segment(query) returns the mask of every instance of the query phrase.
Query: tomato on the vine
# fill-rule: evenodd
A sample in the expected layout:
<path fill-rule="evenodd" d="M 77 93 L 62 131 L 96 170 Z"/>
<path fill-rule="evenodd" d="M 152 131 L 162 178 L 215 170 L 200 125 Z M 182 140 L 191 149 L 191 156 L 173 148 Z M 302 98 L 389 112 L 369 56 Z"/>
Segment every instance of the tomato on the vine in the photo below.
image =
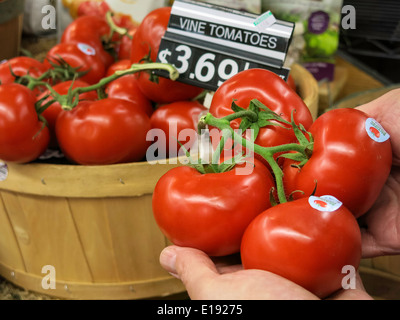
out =
<path fill-rule="evenodd" d="M 58 115 L 62 112 L 62 108 L 59 102 L 55 101 L 42 112 L 42 116 L 46 119 L 50 133 L 50 140 L 49 147 L 56 148 L 58 145 L 55 133 L 55 128 L 56 122 Z M 67 95 L 70 89 L 74 89 L 80 87 L 86 87 L 90 85 L 84 81 L 77 79 L 79 80 L 70 80 L 59 83 L 53 86 L 52 89 L 60 95 Z M 89 92 L 80 94 L 78 99 L 82 100 L 95 101 L 98 97 L 96 91 L 91 91 Z M 38 96 L 37 100 L 43 99 L 50 94 L 50 90 L 46 90 Z M 47 99 L 43 100 L 41 105 L 43 106 L 53 98 L 50 95 Z"/>
<path fill-rule="evenodd" d="M 137 78 L 133 75 L 126 75 L 115 80 L 108 84 L 105 91 L 109 98 L 116 98 L 126 100 L 136 104 L 138 108 L 142 110 L 150 117 L 154 110 L 151 102 L 141 91 L 137 83 Z"/>
<path fill-rule="evenodd" d="M 254 159 L 254 167 L 251 174 L 240 175 L 236 173 L 235 169 L 220 173 L 210 173 L 202 174 L 193 167 L 183 166 L 173 168 L 160 178 L 153 193 L 153 211 L 156 222 L 166 237 L 176 245 L 197 248 L 212 256 L 222 256 L 239 252 L 241 239 L 244 231 L 250 222 L 260 213 L 270 207 L 269 193 L 274 184 L 273 179 L 268 169 L 258 160 Z"/>
<path fill-rule="evenodd" d="M 293 193 L 293 198 L 306 197 L 313 193 L 317 195 L 329 194 L 334 196 L 344 203 L 347 208 L 357 217 L 367 212 L 376 200 L 390 172 L 392 164 L 392 152 L 389 136 L 379 124 L 361 111 L 349 108 L 330 110 L 319 117 L 309 129 L 314 139 L 313 153 L 304 166 L 300 168 L 295 166 L 299 163 L 285 158 L 283 171 L 285 190 L 289 194 L 295 191 L 303 191 Z M 379 138 L 374 138 L 373 131 L 378 129 Z"/>
<path fill-rule="evenodd" d="M 150 117 L 154 110 L 151 102 L 142 92 L 139 87 L 137 77 L 133 74 L 129 74 L 131 75 L 126 75 L 114 80 L 106 85 L 105 92 L 108 97 L 122 99 L 130 101 L 136 104 Z M 107 71 L 107 77 L 113 74 L 119 70 L 125 70 L 130 68 L 131 64 L 130 60 L 124 59 L 116 62 L 109 67 Z"/>
<path fill-rule="evenodd" d="M 100 57 L 99 57 L 97 49 L 84 43 L 59 43 L 50 49 L 47 54 L 44 63 L 46 65 L 50 68 L 50 62 L 56 65 L 62 65 L 61 59 L 67 63 L 73 68 L 78 68 L 77 72 L 86 72 L 80 79 L 90 84 L 96 83 L 104 77 L 106 70 L 104 63 Z"/>
<path fill-rule="evenodd" d="M 31 57 L 19 56 L 0 62 L 0 84 L 6 84 L 15 82 L 17 80 L 15 76 L 20 77 L 28 75 L 32 76 L 34 78 L 38 78 L 47 71 L 49 67 L 44 64 L 38 60 Z M 36 87 L 33 91 L 37 96 L 41 91 L 41 87 Z"/>
<path fill-rule="evenodd" d="M 127 35 L 122 36 L 122 37 L 117 48 L 118 58 L 120 60 L 126 59 L 130 59 L 132 50 L 132 44 L 133 38 L 137 30 L 137 26 L 132 26 L 129 30 Z"/>
<path fill-rule="evenodd" d="M 277 274 L 298 284 L 323 299 L 342 288 L 342 282 L 347 272 L 343 273 L 343 268 L 347 266 L 353 268 L 354 274 L 359 265 L 361 257 L 361 234 L 357 221 L 350 211 L 333 197 L 314 197 L 304 198 L 280 204 L 269 209 L 259 215 L 250 223 L 243 236 L 241 247 L 241 256 L 244 269 L 261 269 Z"/>
<path fill-rule="evenodd" d="M 107 37 L 110 35 L 110 27 L 105 18 L 94 15 L 87 15 L 79 17 L 69 24 L 62 34 L 61 43 L 83 43 L 92 47 L 96 50 L 96 55 L 100 57 L 106 68 L 114 62 L 114 58 L 110 53 L 106 51 L 103 45 L 103 40 L 110 41 Z"/>
<path fill-rule="evenodd" d="M 47 127 L 43 122 L 39 120 L 35 106 L 36 98 L 35 94 L 30 89 L 20 84 L 13 83 L 0 85 L 0 159 L 9 162 L 26 163 L 34 160 L 40 156 L 47 148 L 49 141 L 49 132 Z"/>
<path fill-rule="evenodd" d="M 179 101 L 161 106 L 155 110 L 150 119 L 152 128 L 155 129 L 161 129 L 165 134 L 166 139 L 165 150 L 166 156 L 177 156 L 182 144 L 189 152 L 194 142 L 189 132 L 184 132 L 185 129 L 191 130 L 191 132 L 197 132 L 197 125 L 200 115 L 207 110 L 204 106 L 197 101 Z M 184 137 L 180 137 L 180 133 L 184 134 Z"/>
<path fill-rule="evenodd" d="M 228 79 L 218 88 L 213 97 L 210 108 L 210 113 L 218 119 L 233 113 L 231 108 L 232 102 L 244 109 L 248 108 L 251 100 L 256 99 L 265 105 L 265 106 L 279 115 L 286 121 L 291 121 L 292 112 L 296 124 L 301 124 L 307 129 L 314 122 L 310 111 L 299 95 L 290 88 L 288 84 L 273 72 L 263 69 L 248 69 L 237 74 Z M 297 141 L 294 131 L 290 129 L 290 125 L 281 124 L 280 126 L 274 125 L 269 125 L 260 128 L 255 143 L 261 146 L 266 147 L 276 146 Z M 231 122 L 231 127 L 238 130 L 242 120 L 238 119 Z"/>
<path fill-rule="evenodd" d="M 29 57 L 22 56 L 18 56 L 10 59 L 9 60 L 5 60 L 0 63 L 0 83 L 2 84 L 13 83 L 16 79 L 14 75 L 19 76 L 24 76 L 29 74 L 31 77 L 37 78 L 47 71 L 48 68 L 41 62 L 39 60 Z"/>
<path fill-rule="evenodd" d="M 154 62 L 157 60 L 157 56 L 162 37 L 166 31 L 171 13 L 171 7 L 164 7 L 153 10 L 145 17 L 139 26 L 133 38 L 132 44 L 131 63 L 139 63 L 143 59 L 147 58 Z M 149 72 L 140 72 L 138 75 L 140 90 L 152 101 L 158 103 L 167 103 L 184 100 L 189 100 L 195 97 L 203 91 L 201 88 L 158 76 L 158 82 L 151 81 Z"/>
<path fill-rule="evenodd" d="M 104 165 L 109 164 L 139 161 L 143 159 L 149 146 L 149 142 L 145 140 L 147 133 L 150 128 L 150 121 L 148 116 L 136 105 L 129 101 L 112 98 L 107 98 L 102 100 L 92 101 L 83 101 L 69 111 L 64 111 L 59 114 L 56 124 L 56 134 L 59 146 L 62 151 L 68 159 L 76 163 L 84 165 Z"/>

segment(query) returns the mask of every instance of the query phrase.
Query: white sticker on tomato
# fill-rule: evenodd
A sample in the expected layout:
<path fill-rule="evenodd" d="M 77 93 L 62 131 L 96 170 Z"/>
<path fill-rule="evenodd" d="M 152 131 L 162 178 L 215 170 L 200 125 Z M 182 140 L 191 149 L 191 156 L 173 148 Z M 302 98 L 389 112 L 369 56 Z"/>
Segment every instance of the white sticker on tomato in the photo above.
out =
<path fill-rule="evenodd" d="M 8 175 L 8 167 L 6 163 L 0 161 L 0 181 L 3 181 L 7 179 Z"/>
<path fill-rule="evenodd" d="M 341 207 L 343 203 L 336 198 L 332 196 L 328 195 L 318 197 L 314 196 L 310 196 L 308 201 L 309 201 L 310 206 L 315 209 L 324 212 L 331 212 L 335 211 Z"/>
<path fill-rule="evenodd" d="M 376 120 L 372 118 L 368 118 L 366 121 L 365 127 L 368 135 L 372 139 L 377 142 L 384 142 L 390 138 L 390 136 L 385 130 Z"/>
<path fill-rule="evenodd" d="M 78 43 L 78 45 L 77 45 L 80 50 L 81 51 L 85 54 L 87 55 L 94 56 L 96 54 L 96 50 L 91 46 L 87 44 L 83 43 Z"/>
<path fill-rule="evenodd" d="M 0 65 L 7 63 L 8 61 L 9 60 L 5 59 L 0 61 Z"/>

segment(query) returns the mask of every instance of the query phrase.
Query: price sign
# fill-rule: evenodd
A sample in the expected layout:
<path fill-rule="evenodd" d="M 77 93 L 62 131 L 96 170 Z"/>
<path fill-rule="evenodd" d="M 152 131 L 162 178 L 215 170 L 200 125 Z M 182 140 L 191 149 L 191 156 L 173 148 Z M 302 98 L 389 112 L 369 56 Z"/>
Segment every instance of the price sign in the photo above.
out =
<path fill-rule="evenodd" d="M 241 71 L 253 68 L 262 68 L 267 69 L 277 74 L 286 80 L 290 70 L 283 67 L 291 37 L 294 29 L 294 24 L 274 19 L 274 23 L 266 27 L 261 25 L 259 16 L 219 6 L 187 0 L 175 0 L 172 9 L 169 24 L 166 32 L 161 41 L 157 61 L 174 65 L 180 73 L 179 81 L 194 85 L 214 91 L 226 80 Z M 156 74 L 167 77 L 168 75 L 163 71 L 157 71 Z M 268 17 L 272 14 L 268 13 Z"/>

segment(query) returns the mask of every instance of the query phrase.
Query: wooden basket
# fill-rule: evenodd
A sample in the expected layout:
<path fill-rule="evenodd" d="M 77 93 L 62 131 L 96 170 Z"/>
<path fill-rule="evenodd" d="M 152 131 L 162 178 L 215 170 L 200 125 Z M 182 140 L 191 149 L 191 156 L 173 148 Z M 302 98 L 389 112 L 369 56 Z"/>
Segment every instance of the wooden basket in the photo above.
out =
<path fill-rule="evenodd" d="M 67 299 L 134 299 L 166 296 L 184 291 L 182 284 L 162 269 L 158 262 L 160 252 L 167 244 L 167 240 L 159 230 L 153 218 L 151 204 L 152 192 L 157 181 L 164 173 L 175 165 L 152 165 L 144 162 L 131 164 L 86 167 L 86 166 L 40 164 L 17 165 L 8 163 L 8 177 L 0 185 L 0 274 L 12 282 L 27 289 Z M 42 288 L 42 281 L 48 272 L 42 273 L 42 268 L 47 265 L 54 267 L 56 272 L 56 289 L 46 289 Z"/>
<path fill-rule="evenodd" d="M 312 115 L 314 120 L 317 118 L 319 110 L 319 91 L 318 84 L 316 80 L 312 74 L 302 66 L 298 64 L 293 64 L 291 68 L 291 73 L 295 81 L 297 88 L 298 93 L 303 99 L 305 103 L 308 107 Z"/>
<path fill-rule="evenodd" d="M 169 164 L 150 164 L 146 162 L 103 166 L 88 166 L 34 163 L 26 164 L 8 164 L 7 170 L 0 170 L 0 176 L 6 179 L 0 182 L 0 274 L 13 283 L 26 289 L 66 299 L 139 299 L 163 297 L 178 293 L 184 293 L 185 289 L 180 281 L 169 275 L 159 264 L 159 254 L 168 242 L 156 225 L 152 212 L 152 195 L 156 182 L 165 172 L 181 163 L 179 159 L 171 159 Z M 294 66 L 292 70 L 299 93 L 315 115 L 318 108 L 318 89 L 314 78 L 302 66 Z M 46 269 L 42 272 L 44 266 L 54 266 L 56 284 L 55 289 L 46 289 L 41 285 L 51 274 Z"/>

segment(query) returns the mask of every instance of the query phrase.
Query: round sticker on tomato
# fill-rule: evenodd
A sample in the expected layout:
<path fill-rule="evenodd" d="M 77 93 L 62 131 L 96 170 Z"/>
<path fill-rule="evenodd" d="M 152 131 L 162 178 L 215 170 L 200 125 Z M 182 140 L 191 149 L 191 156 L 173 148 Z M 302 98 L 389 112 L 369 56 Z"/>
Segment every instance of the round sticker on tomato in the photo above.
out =
<path fill-rule="evenodd" d="M 77 45 L 80 50 L 81 51 L 85 54 L 87 55 L 94 56 L 96 54 L 96 50 L 92 47 L 91 46 L 84 43 L 78 43 L 78 45 Z"/>
<path fill-rule="evenodd" d="M 7 179 L 8 175 L 8 167 L 6 163 L 0 161 L 0 181 L 5 181 Z"/>
<path fill-rule="evenodd" d="M 385 130 L 376 120 L 372 118 L 368 118 L 366 121 L 365 127 L 368 135 L 372 139 L 377 142 L 384 142 L 390 138 L 390 136 Z"/>
<path fill-rule="evenodd" d="M 342 206 L 342 202 L 338 200 L 338 199 L 334 197 L 329 195 L 325 195 L 325 196 L 318 197 L 314 196 L 310 196 L 308 201 L 311 207 L 322 212 L 331 212 L 335 211 L 341 207 Z"/>

